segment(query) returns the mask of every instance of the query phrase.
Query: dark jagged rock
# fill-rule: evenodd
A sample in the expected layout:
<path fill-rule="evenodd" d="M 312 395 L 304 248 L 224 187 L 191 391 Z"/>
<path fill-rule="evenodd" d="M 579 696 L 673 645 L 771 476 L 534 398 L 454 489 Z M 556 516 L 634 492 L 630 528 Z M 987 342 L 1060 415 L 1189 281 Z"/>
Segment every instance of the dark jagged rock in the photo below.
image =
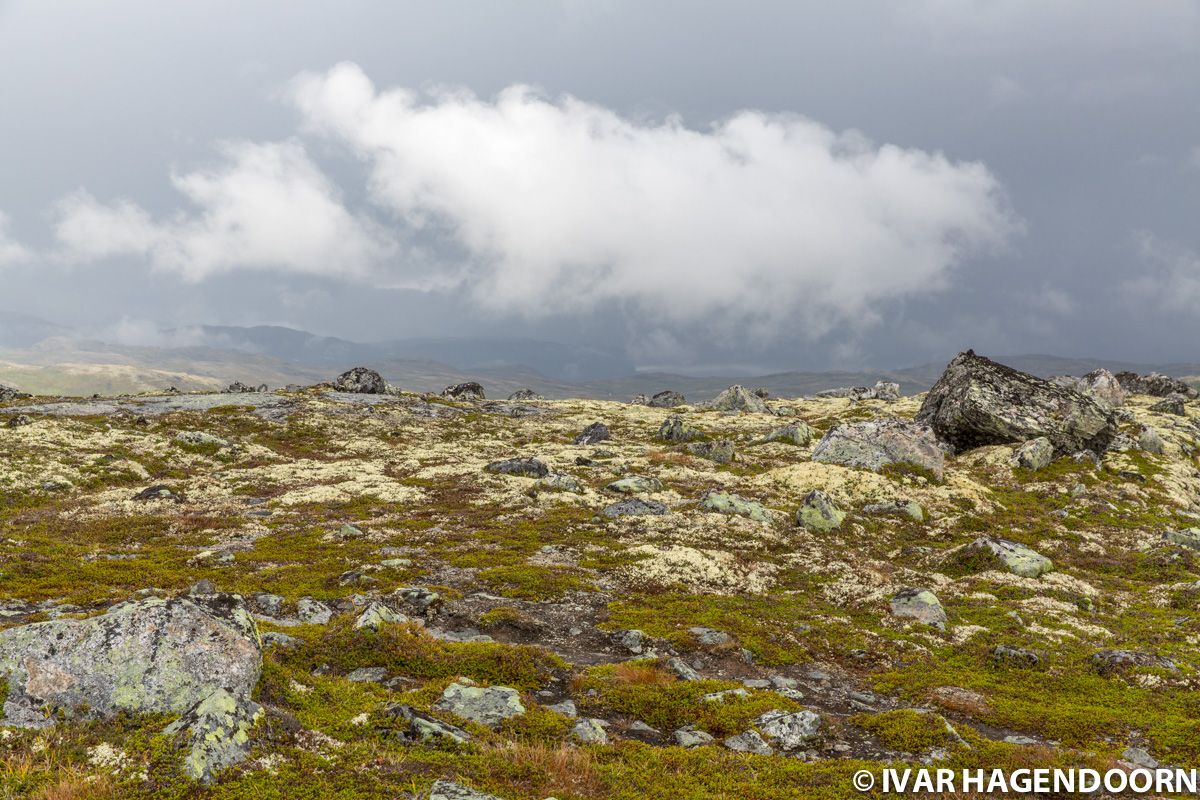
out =
<path fill-rule="evenodd" d="M 165 485 L 153 485 L 137 493 L 131 498 L 136 501 L 169 500 L 181 501 L 182 497 Z"/>
<path fill-rule="evenodd" d="M 1135 668 L 1155 668 L 1173 672 L 1178 670 L 1178 666 L 1172 659 L 1154 654 L 1124 649 L 1106 649 L 1095 653 L 1090 660 L 1099 673 L 1107 675 Z"/>
<path fill-rule="evenodd" d="M 731 441 L 724 439 L 720 440 L 691 442 L 680 445 L 679 449 L 691 455 L 709 460 L 719 464 L 728 464 L 734 461 L 736 456 L 734 446 Z"/>
<path fill-rule="evenodd" d="M 442 396 L 446 398 L 461 401 L 478 401 L 486 399 L 483 387 L 477 382 L 470 381 L 446 387 L 442 392 Z"/>
<path fill-rule="evenodd" d="M 386 383 L 379 373 L 366 367 L 355 367 L 338 376 L 332 384 L 334 389 L 344 392 L 362 394 L 386 394 Z"/>
<path fill-rule="evenodd" d="M 682 414 L 671 414 L 661 425 L 657 435 L 660 440 L 673 443 L 680 443 L 704 438 L 705 434 L 697 429 L 686 426 Z"/>
<path fill-rule="evenodd" d="M 603 509 L 603 515 L 610 518 L 616 518 L 626 516 L 657 516 L 664 515 L 669 511 L 665 505 L 656 501 L 637 498 L 629 498 L 612 504 Z"/>
<path fill-rule="evenodd" d="M 1169 414 L 1179 416 L 1186 416 L 1186 404 L 1187 398 L 1181 394 L 1172 394 L 1157 402 L 1150 406 L 1150 410 L 1158 413 Z"/>
<path fill-rule="evenodd" d="M 549 474 L 549 470 L 545 463 L 535 458 L 513 458 L 492 462 L 485 466 L 485 471 L 496 474 L 512 475 L 525 477 L 542 478 Z"/>
<path fill-rule="evenodd" d="M 545 398 L 531 389 L 523 388 L 511 393 L 507 398 L 509 402 L 521 402 L 535 400 L 544 400 Z"/>
<path fill-rule="evenodd" d="M 670 390 L 664 390 L 654 395 L 648 400 L 647 404 L 652 407 L 663 408 L 670 408 L 685 405 L 687 401 L 683 394 Z"/>
<path fill-rule="evenodd" d="M 576 445 L 586 445 L 593 444 L 610 439 L 610 432 L 608 427 L 602 422 L 597 421 L 587 426 L 580 434 L 576 436 L 573 442 Z"/>
<path fill-rule="evenodd" d="M 1164 397 L 1174 394 L 1179 394 L 1193 398 L 1197 396 L 1197 391 L 1185 382 L 1181 380 L 1157 373 L 1142 375 L 1132 372 L 1124 371 L 1116 374 L 1115 378 L 1127 393 Z"/>
<path fill-rule="evenodd" d="M 16 399 L 21 399 L 30 397 L 31 395 L 24 393 L 13 387 L 0 384 L 0 402 L 7 402 Z"/>
<path fill-rule="evenodd" d="M 959 450 L 968 450 L 980 446 L 1018 443 L 1045 436 L 1054 446 L 1056 454 L 1063 455 L 1085 450 L 1102 453 L 1118 432 L 1113 414 L 1091 397 L 1000 364 L 968 350 L 954 358 L 926 397 L 916 416 L 917 421 L 929 424 L 938 436 Z"/>

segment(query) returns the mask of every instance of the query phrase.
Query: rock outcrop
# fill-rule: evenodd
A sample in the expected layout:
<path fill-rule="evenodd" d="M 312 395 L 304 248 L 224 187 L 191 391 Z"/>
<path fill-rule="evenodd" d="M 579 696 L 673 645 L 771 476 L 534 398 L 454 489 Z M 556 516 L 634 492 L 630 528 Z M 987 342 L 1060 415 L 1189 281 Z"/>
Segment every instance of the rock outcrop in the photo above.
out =
<path fill-rule="evenodd" d="M 827 432 L 813 450 L 812 459 L 816 461 L 879 471 L 891 464 L 911 464 L 927 470 L 940 480 L 944 466 L 944 454 L 932 430 L 928 426 L 897 420 L 870 420 L 839 425 Z"/>
<path fill-rule="evenodd" d="M 770 410 L 762 398 L 754 392 L 741 385 L 733 385 L 724 390 L 711 401 L 705 404 L 705 407 L 714 410 L 726 412 L 745 412 L 770 414 Z"/>
<path fill-rule="evenodd" d="M 961 451 L 988 445 L 1021 443 L 1038 437 L 1050 439 L 1057 455 L 1068 455 L 1084 449 L 1102 453 L 1118 432 L 1111 410 L 1103 407 L 1093 398 L 966 351 L 955 357 L 926 397 L 915 419 L 929 425 L 939 437 Z"/>
<path fill-rule="evenodd" d="M 445 398 L 461 401 L 480 401 L 486 399 L 484 389 L 480 383 L 471 381 L 449 386 L 442 391 L 441 396 Z"/>
<path fill-rule="evenodd" d="M 119 712 L 182 714 L 221 688 L 240 699 L 248 699 L 261 671 L 261 646 L 253 620 L 236 595 L 218 594 L 166 600 L 154 598 L 114 606 L 105 614 L 85 619 L 64 619 L 30 624 L 0 632 L 0 674 L 7 674 L 8 691 L 4 709 L 4 724 L 34 727 L 49 725 L 56 715 L 107 718 Z"/>
<path fill-rule="evenodd" d="M 1164 397 L 1174 394 L 1182 394 L 1188 397 L 1197 397 L 1197 391 L 1182 380 L 1157 373 L 1142 375 L 1127 371 L 1116 373 L 1115 378 L 1127 393 Z"/>
<path fill-rule="evenodd" d="M 374 370 L 362 366 L 353 368 L 337 376 L 332 385 L 335 390 L 351 393 L 370 394 L 384 394 L 387 390 L 386 383 L 380 374 Z"/>

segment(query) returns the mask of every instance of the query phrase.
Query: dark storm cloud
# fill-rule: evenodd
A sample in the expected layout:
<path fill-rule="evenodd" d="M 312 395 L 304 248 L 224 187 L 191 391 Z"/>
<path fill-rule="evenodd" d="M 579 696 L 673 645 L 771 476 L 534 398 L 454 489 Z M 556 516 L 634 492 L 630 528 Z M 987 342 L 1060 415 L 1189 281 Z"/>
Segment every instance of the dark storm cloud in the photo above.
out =
<path fill-rule="evenodd" d="M 272 322 L 355 338 L 472 333 L 598 340 L 659 366 L 711 363 L 782 367 L 905 363 L 939 357 L 968 344 L 995 352 L 1046 351 L 1156 360 L 1186 359 L 1200 326 L 1197 292 L 1200 116 L 1189 101 L 1200 88 L 1200 14 L 1194 2 L 984 2 L 925 0 L 882 9 L 878 4 L 770 3 L 316 4 L 288 8 L 266 3 L 0 3 L 0 95 L 7 113 L 0 134 L 0 256 L 7 306 L 97 327 L 121 324 L 126 339 L 162 325 Z M 1161 309 L 1159 326 L 1144 325 L 1146 307 Z M 455 135 L 463 158 L 437 147 Z"/>

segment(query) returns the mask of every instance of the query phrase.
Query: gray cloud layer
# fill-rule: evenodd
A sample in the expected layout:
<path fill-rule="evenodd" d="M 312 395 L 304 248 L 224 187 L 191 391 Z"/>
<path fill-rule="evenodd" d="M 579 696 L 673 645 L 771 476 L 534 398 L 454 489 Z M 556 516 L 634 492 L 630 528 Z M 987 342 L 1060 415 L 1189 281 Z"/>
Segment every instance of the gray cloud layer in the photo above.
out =
<path fill-rule="evenodd" d="M 161 4 L 131 1 L 100 11 L 86 4 L 0 3 L 0 50 L 13 65 L 0 76 L 0 94 L 10 112 L 1 141 L 0 192 L 0 257 L 9 306 L 96 325 L 278 322 L 358 338 L 427 334 L 532 335 L 626 347 L 647 364 L 743 363 L 777 367 L 918 362 L 970 344 L 996 352 L 1042 350 L 1160 360 L 1191 358 L 1197 315 L 1200 115 L 1188 101 L 1200 87 L 1200 4 L 1176 0 L 983 3 L 922 0 L 881 12 L 875 4 L 540 4 L 500 10 L 484 4 L 395 5 L 364 2 L 281 14 L 267 3 Z M 46 59 L 46 41 L 64 58 Z"/>

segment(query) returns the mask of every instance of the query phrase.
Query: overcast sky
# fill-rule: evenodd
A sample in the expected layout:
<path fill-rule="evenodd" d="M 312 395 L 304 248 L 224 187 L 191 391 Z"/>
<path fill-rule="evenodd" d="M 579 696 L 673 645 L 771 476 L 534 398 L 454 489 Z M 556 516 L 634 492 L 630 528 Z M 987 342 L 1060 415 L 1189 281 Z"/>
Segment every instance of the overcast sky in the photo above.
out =
<path fill-rule="evenodd" d="M 912 0 L 908 2 L 447 2 L 111 2 L 0 0 L 0 307 L 87 329 L 147 337 L 156 326 L 281 324 L 359 340 L 417 336 L 527 336 L 622 349 L 646 367 L 763 369 L 898 366 L 940 359 L 968 346 L 993 354 L 1037 352 L 1148 361 L 1200 361 L 1200 4 L 1181 0 Z"/>

